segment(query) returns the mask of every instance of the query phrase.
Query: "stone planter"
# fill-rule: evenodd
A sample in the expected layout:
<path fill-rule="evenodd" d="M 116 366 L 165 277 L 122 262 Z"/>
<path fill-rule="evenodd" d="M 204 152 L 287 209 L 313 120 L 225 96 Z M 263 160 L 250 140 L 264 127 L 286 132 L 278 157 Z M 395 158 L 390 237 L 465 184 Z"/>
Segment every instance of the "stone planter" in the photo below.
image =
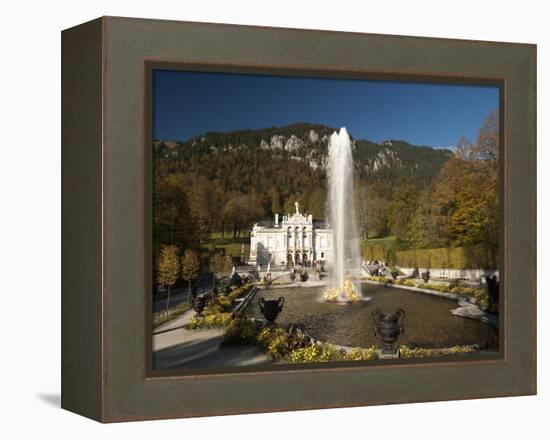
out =
<path fill-rule="evenodd" d="M 394 343 L 395 343 L 399 335 L 404 334 L 404 319 L 405 313 L 402 309 L 398 309 L 395 313 L 382 313 L 379 309 L 375 309 L 372 313 L 372 316 L 375 323 L 374 332 L 376 336 L 379 336 L 383 343 L 382 354 L 393 355 L 397 355 L 397 348 Z"/>
<path fill-rule="evenodd" d="M 202 312 L 204 309 L 206 305 L 206 300 L 204 296 L 197 296 L 193 299 L 192 304 L 193 309 L 196 313 L 195 317 L 203 317 Z"/>
<path fill-rule="evenodd" d="M 259 298 L 259 303 L 260 311 L 269 323 L 273 323 L 276 319 L 278 315 L 282 310 L 285 299 L 280 296 L 278 300 L 267 300 L 267 301 L 263 298 Z"/>

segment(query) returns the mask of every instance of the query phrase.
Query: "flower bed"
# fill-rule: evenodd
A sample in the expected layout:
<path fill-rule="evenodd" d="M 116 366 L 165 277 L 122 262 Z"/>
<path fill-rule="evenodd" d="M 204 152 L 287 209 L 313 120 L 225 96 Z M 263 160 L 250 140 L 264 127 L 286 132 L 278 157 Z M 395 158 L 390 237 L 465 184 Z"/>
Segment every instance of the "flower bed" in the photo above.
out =
<path fill-rule="evenodd" d="M 206 315 L 202 318 L 192 317 L 190 321 L 186 326 L 187 329 L 192 330 L 196 329 L 213 328 L 223 328 L 228 326 L 231 322 L 233 318 L 231 313 L 214 313 L 212 314 Z"/>
<path fill-rule="evenodd" d="M 205 328 L 224 328 L 230 325 L 233 319 L 233 315 L 231 312 L 237 299 L 247 294 L 252 285 L 253 284 L 246 284 L 234 290 L 226 296 L 218 296 L 213 302 L 206 306 L 202 313 L 204 317 L 192 317 L 186 328 L 191 330 Z"/>
<path fill-rule="evenodd" d="M 468 296 L 474 298 L 482 308 L 489 303 L 488 294 L 484 289 L 475 288 L 456 285 L 454 286 L 443 284 L 431 284 L 422 282 L 418 283 L 406 278 L 402 278 L 394 280 L 381 276 L 372 276 L 365 278 L 368 280 L 398 286 L 415 287 L 413 288 L 426 289 L 446 293 L 450 293 L 458 295 Z"/>
<path fill-rule="evenodd" d="M 193 317 L 187 325 L 187 329 L 216 328 L 224 329 L 224 338 L 222 345 L 226 346 L 247 345 L 258 345 L 276 362 L 300 363 L 346 361 L 368 361 L 378 359 L 377 347 L 362 348 L 356 347 L 349 349 L 332 344 L 315 341 L 297 326 L 291 326 L 288 330 L 277 326 L 266 326 L 263 321 L 247 318 L 231 312 L 236 299 L 246 294 L 251 285 L 246 285 L 234 291 L 225 297 L 220 297 L 217 303 L 208 305 L 203 311 L 204 317 L 200 318 Z M 438 349 L 410 348 L 406 346 L 400 346 L 400 357 L 404 359 L 441 356 L 462 353 L 466 353 L 478 350 L 478 346 L 458 346 Z M 392 284 L 391 280 L 380 277 L 376 277 L 375 281 L 383 280 Z M 410 283 L 417 287 L 411 280 L 397 280 L 403 283 Z"/>
<path fill-rule="evenodd" d="M 291 352 L 289 356 L 289 360 L 294 363 L 307 362 L 322 362 L 345 361 L 359 361 L 357 360 L 367 361 L 379 359 L 375 347 L 365 348 L 354 348 L 348 352 L 331 344 L 324 344 L 315 344 L 308 347 L 298 349 Z"/>
<path fill-rule="evenodd" d="M 226 327 L 223 345 L 228 346 L 254 344 L 261 346 L 265 351 L 275 361 L 290 362 L 294 363 L 301 362 L 324 362 L 344 360 L 370 360 L 377 359 L 375 348 L 363 349 L 358 348 L 347 351 L 334 345 L 326 343 L 314 343 L 309 336 L 300 331 L 287 330 L 274 326 L 263 327 L 261 322 L 243 318 L 236 318 Z"/>
<path fill-rule="evenodd" d="M 414 348 L 410 348 L 404 345 L 399 347 L 400 357 L 405 359 L 416 358 L 433 357 L 456 354 L 469 353 L 480 350 L 476 345 L 468 346 L 458 346 L 443 348 L 436 349 Z"/>
<path fill-rule="evenodd" d="M 362 348 L 358 347 L 347 349 L 328 343 L 315 342 L 304 333 L 273 326 L 262 327 L 261 322 L 243 318 L 236 318 L 226 327 L 223 345 L 228 346 L 254 344 L 261 346 L 274 361 L 295 363 L 314 362 L 357 361 L 368 361 L 378 359 L 377 347 Z M 434 349 L 418 348 L 410 348 L 403 345 L 400 349 L 400 357 L 404 359 L 415 358 L 433 357 L 478 351 L 478 346 L 458 346 Z"/>

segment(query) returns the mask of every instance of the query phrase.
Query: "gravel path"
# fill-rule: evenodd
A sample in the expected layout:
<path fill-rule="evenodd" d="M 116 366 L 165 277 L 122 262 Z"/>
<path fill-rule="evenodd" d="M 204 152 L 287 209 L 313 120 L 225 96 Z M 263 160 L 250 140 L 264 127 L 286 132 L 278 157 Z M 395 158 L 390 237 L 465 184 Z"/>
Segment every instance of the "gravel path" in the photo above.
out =
<path fill-rule="evenodd" d="M 153 333 L 153 365 L 155 369 L 186 368 L 213 368 L 255 365 L 272 363 L 271 358 L 258 347 L 249 345 L 232 347 L 221 347 L 220 345 L 223 340 L 223 330 L 216 329 L 186 330 L 183 326 L 195 315 L 194 311 L 188 311 L 177 318 L 155 329 Z"/>

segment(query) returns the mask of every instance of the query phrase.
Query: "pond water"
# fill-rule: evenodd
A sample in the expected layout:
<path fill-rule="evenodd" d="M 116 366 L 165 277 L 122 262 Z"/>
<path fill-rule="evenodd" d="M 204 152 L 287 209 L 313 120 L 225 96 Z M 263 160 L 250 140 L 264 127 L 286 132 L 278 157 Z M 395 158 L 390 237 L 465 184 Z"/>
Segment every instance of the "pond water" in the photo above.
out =
<path fill-rule="evenodd" d="M 370 301 L 350 304 L 342 304 L 320 301 L 324 287 L 261 290 L 247 307 L 244 312 L 251 317 L 262 318 L 258 304 L 259 298 L 276 299 L 281 296 L 285 297 L 285 304 L 275 323 L 283 326 L 294 324 L 302 324 L 310 335 L 319 340 L 339 345 L 350 346 L 368 347 L 381 344 L 379 340 L 374 334 L 373 329 L 374 324 L 371 314 L 376 307 L 382 311 L 394 313 L 399 307 L 405 311 L 405 333 L 398 338 L 397 344 L 404 344 L 410 347 L 439 348 L 460 345 L 478 344 L 483 348 L 496 348 L 497 330 L 492 326 L 470 318 L 451 316 L 450 311 L 458 307 L 456 301 L 431 295 L 406 290 L 367 284 L 362 284 L 362 297 L 371 297 Z"/>

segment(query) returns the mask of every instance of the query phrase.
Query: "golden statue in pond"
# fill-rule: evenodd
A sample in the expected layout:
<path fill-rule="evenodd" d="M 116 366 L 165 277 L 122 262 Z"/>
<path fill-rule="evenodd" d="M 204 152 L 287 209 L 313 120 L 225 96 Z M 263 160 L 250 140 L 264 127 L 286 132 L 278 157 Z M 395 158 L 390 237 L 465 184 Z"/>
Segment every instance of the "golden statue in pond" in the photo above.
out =
<path fill-rule="evenodd" d="M 324 293 L 324 301 L 347 302 L 354 302 L 362 300 L 361 296 L 358 292 L 350 277 L 349 276 L 345 279 L 343 287 L 335 287 L 327 289 Z"/>

